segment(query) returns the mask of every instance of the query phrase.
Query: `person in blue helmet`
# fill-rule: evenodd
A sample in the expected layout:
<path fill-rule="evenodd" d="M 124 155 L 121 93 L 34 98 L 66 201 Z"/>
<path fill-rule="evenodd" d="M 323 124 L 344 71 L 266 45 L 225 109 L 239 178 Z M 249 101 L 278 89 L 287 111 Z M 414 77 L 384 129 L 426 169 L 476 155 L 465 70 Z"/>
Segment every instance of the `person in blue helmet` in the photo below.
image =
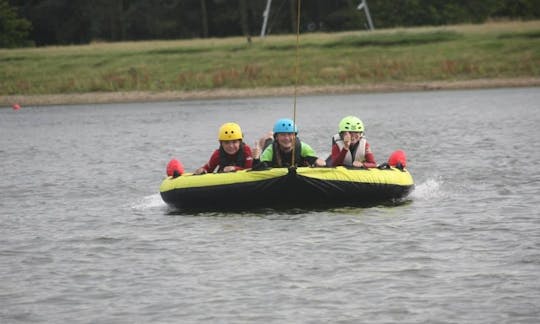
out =
<path fill-rule="evenodd" d="M 267 144 L 266 148 L 260 154 L 260 144 L 256 144 L 254 156 L 254 170 L 258 170 L 273 167 L 309 166 L 317 166 L 321 167 L 326 165 L 325 161 L 317 157 L 315 151 L 307 144 L 301 141 L 297 136 L 298 130 L 292 119 L 282 118 L 275 122 L 273 129 L 273 141 Z M 294 153 L 294 164 L 293 161 L 293 151 Z"/>

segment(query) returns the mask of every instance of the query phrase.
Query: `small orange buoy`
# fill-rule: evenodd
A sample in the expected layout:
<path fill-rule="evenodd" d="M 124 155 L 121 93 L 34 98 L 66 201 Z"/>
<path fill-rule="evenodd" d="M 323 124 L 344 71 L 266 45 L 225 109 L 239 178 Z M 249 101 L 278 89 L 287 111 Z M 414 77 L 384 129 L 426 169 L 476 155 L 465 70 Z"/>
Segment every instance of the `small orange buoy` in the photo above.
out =
<path fill-rule="evenodd" d="M 22 107 L 18 104 L 16 103 L 12 105 L 12 109 L 14 110 L 18 110 Z"/>
<path fill-rule="evenodd" d="M 175 159 L 171 159 L 167 165 L 166 171 L 168 176 L 175 178 L 182 175 L 184 172 L 184 168 L 181 162 Z"/>
<path fill-rule="evenodd" d="M 391 155 L 388 160 L 388 164 L 393 167 L 399 167 L 400 164 L 402 168 L 406 168 L 406 156 L 404 151 L 400 150 L 395 150 Z"/>

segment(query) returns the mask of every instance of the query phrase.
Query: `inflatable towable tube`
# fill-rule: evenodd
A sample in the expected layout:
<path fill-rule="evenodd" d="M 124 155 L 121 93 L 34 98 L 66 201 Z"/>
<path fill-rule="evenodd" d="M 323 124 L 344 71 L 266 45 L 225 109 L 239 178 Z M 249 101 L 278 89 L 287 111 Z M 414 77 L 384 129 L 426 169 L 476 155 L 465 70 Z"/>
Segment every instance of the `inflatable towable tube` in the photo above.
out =
<path fill-rule="evenodd" d="M 306 167 L 290 168 L 275 168 L 259 171 L 246 170 L 227 173 L 213 173 L 201 175 L 195 175 L 187 173 L 176 177 L 170 176 L 163 181 L 160 187 L 161 198 L 172 208 L 191 210 L 243 210 L 253 208 L 300 208 L 373 205 L 403 199 L 414 189 L 414 183 L 411 175 L 406 169 L 387 166 L 380 168 L 365 169 L 339 167 L 317 168 Z"/>

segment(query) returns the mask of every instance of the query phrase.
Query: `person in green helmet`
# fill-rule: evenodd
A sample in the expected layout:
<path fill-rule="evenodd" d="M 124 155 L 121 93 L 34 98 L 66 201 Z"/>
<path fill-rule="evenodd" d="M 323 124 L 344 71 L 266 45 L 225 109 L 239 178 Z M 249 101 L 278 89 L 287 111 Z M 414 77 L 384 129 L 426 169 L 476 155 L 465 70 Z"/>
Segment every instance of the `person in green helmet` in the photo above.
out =
<path fill-rule="evenodd" d="M 332 150 L 330 162 L 332 166 L 340 166 L 357 167 L 372 168 L 377 167 L 373 153 L 369 144 L 364 136 L 364 126 L 362 121 L 358 118 L 354 116 L 346 116 L 340 122 L 338 128 L 339 133 L 334 135 L 332 138 Z"/>
<path fill-rule="evenodd" d="M 297 136 L 298 130 L 293 120 L 285 118 L 277 120 L 273 128 L 273 141 L 269 141 L 260 154 L 260 145 L 264 143 L 264 137 L 260 143 L 256 143 L 254 151 L 254 170 L 259 170 L 272 167 L 311 166 L 325 166 L 325 161 L 317 157 L 315 151 L 307 144 L 301 141 Z M 294 153 L 294 163 L 293 160 L 293 151 Z"/>

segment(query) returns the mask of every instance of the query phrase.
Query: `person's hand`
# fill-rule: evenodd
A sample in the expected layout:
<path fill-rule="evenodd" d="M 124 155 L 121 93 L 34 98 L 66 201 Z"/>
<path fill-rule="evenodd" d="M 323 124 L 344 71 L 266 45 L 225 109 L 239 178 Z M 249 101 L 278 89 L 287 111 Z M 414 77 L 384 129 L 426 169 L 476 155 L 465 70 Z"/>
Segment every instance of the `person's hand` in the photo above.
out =
<path fill-rule="evenodd" d="M 348 150 L 349 150 L 349 149 L 351 142 L 351 137 L 350 133 L 346 132 L 348 133 L 344 134 L 343 139 L 344 148 Z"/>
<path fill-rule="evenodd" d="M 207 172 L 204 168 L 200 167 L 202 168 L 197 168 L 199 169 L 195 170 L 194 174 L 198 175 L 207 173 Z"/>
<path fill-rule="evenodd" d="M 225 168 L 224 166 L 223 172 L 232 172 L 236 171 L 236 170 L 235 166 L 226 166 Z"/>
<path fill-rule="evenodd" d="M 272 131 L 271 131 L 267 133 L 260 138 L 258 143 L 260 148 L 263 149 L 265 144 L 268 139 L 272 140 L 274 135 Z"/>
<path fill-rule="evenodd" d="M 254 148 L 252 150 L 252 155 L 253 159 L 260 159 L 261 150 L 260 145 L 260 141 L 255 141 L 254 146 Z"/>
<path fill-rule="evenodd" d="M 326 162 L 320 158 L 318 158 L 315 162 L 315 164 L 314 165 L 318 167 L 322 167 L 326 166 Z"/>
<path fill-rule="evenodd" d="M 364 166 L 362 162 L 358 161 L 353 161 L 352 165 L 354 166 L 352 167 L 359 167 L 357 168 L 362 167 Z"/>

